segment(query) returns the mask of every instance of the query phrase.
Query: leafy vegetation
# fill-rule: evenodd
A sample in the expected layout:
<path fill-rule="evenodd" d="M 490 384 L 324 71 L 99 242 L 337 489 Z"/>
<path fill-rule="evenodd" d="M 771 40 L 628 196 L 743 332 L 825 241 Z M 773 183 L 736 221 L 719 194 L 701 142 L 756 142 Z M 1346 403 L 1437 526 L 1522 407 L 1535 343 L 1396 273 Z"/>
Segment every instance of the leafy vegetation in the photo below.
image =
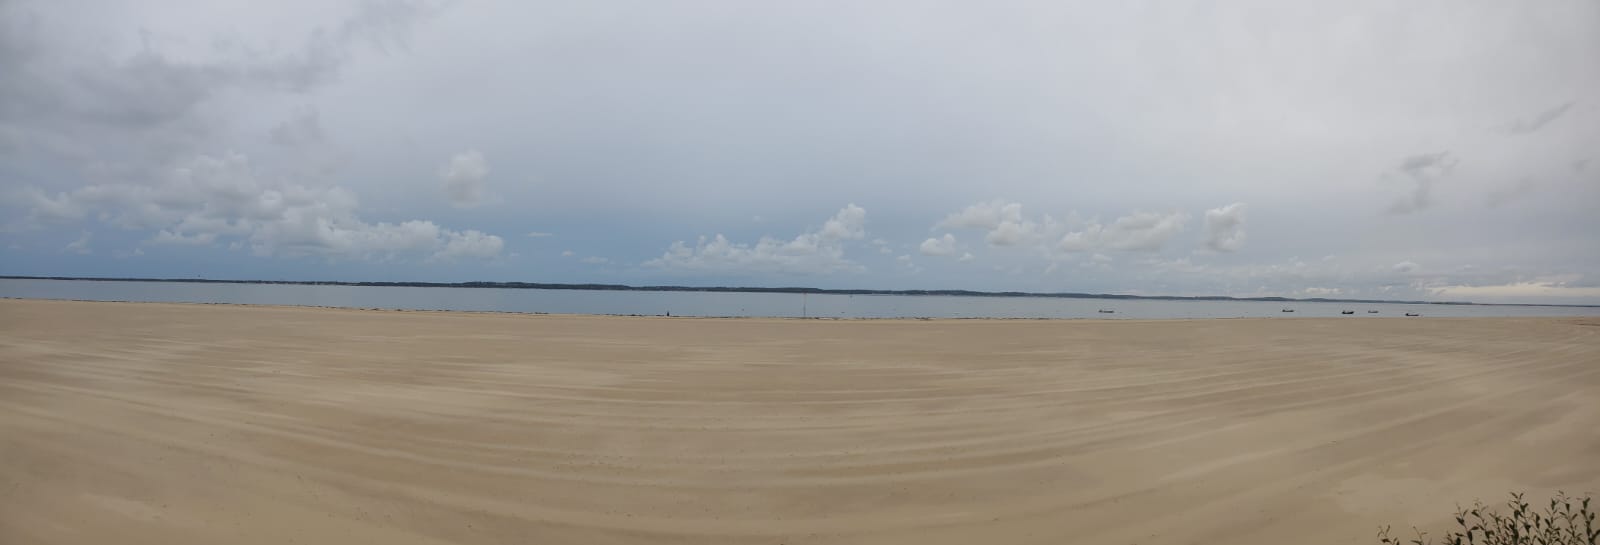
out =
<path fill-rule="evenodd" d="M 1574 498 L 1559 492 L 1542 511 L 1532 509 L 1521 493 L 1513 493 L 1506 504 L 1507 512 L 1502 513 L 1479 502 L 1468 508 L 1458 508 L 1455 518 L 1457 528 L 1442 536 L 1439 541 L 1434 541 L 1424 532 L 1413 528 L 1414 538 L 1391 538 L 1389 526 L 1384 528 L 1378 533 L 1379 543 L 1393 545 L 1553 545 L 1600 545 L 1600 530 L 1595 523 L 1595 512 L 1590 509 L 1591 497 Z"/>

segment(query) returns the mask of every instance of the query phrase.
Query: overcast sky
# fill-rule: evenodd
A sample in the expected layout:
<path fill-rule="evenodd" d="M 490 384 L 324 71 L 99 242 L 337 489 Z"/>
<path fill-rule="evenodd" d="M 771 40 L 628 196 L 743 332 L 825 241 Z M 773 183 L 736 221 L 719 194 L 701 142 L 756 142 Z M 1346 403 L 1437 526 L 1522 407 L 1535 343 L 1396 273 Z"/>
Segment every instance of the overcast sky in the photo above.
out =
<path fill-rule="evenodd" d="M 0 274 L 369 280 L 578 282 L 1361 297 L 1600 304 L 1600 3 L 1593 0 L 1350 2 L 701 2 L 459 2 L 0 0 Z"/>

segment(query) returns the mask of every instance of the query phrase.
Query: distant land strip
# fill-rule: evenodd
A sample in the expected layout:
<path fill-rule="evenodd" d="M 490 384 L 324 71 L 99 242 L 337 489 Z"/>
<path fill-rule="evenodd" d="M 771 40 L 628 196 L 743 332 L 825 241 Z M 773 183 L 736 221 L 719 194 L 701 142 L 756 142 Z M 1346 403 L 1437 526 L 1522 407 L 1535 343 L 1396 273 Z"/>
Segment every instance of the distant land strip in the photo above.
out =
<path fill-rule="evenodd" d="M 1419 301 L 1318 298 L 1133 295 L 1066 292 L 1044 292 L 945 290 L 826 289 L 809 287 L 673 286 L 635 286 L 615 284 L 572 283 L 494 282 L 481 281 L 448 283 L 444 282 L 369 282 L 209 279 L 34 276 L 0 275 L 0 279 L 77 281 L 242 284 L 320 285 L 374 287 L 477 288 L 608 291 L 778 293 L 847 295 L 1006 297 L 1136 300 L 1353 303 L 1501 306 L 1526 306 L 1600 308 L 1600 305 L 1509 303 L 1477 303 L 1461 301 Z"/>

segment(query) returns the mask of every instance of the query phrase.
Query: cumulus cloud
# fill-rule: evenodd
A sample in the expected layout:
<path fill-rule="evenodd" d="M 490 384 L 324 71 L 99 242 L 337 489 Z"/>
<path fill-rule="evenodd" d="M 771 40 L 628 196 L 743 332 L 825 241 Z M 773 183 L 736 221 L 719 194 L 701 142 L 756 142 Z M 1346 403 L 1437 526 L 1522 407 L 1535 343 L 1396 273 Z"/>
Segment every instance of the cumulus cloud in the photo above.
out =
<path fill-rule="evenodd" d="M 503 248 L 503 241 L 500 237 L 488 234 L 475 230 L 468 230 L 457 232 L 441 230 L 441 234 L 447 239 L 443 247 L 432 255 L 432 259 L 474 258 L 479 259 L 486 259 L 498 256 Z"/>
<path fill-rule="evenodd" d="M 976 260 L 975 256 L 969 252 L 964 254 L 957 260 L 960 262 L 970 262 Z"/>
<path fill-rule="evenodd" d="M 824 223 L 819 230 L 803 233 L 790 240 L 762 237 L 754 245 L 732 243 L 721 233 L 709 238 L 702 236 L 693 246 L 681 241 L 674 242 L 662 256 L 645 262 L 645 266 L 678 271 L 719 272 L 740 274 L 757 273 L 772 273 L 812 275 L 861 270 L 860 266 L 844 257 L 844 247 L 847 240 L 864 238 L 866 210 L 850 203 Z"/>
<path fill-rule="evenodd" d="M 1434 184 L 1451 173 L 1459 161 L 1447 151 L 1419 154 L 1407 157 L 1392 171 L 1382 175 L 1386 179 L 1400 179 L 1411 186 L 1409 193 L 1393 202 L 1386 210 L 1391 214 L 1406 214 L 1416 212 L 1430 207 L 1435 202 L 1432 193 Z"/>
<path fill-rule="evenodd" d="M 1393 271 L 1401 273 L 1411 273 L 1417 271 L 1420 267 L 1417 263 L 1407 260 L 1394 264 L 1391 268 Z"/>
<path fill-rule="evenodd" d="M 922 242 L 919 249 L 920 253 L 924 255 L 935 256 L 945 256 L 954 254 L 957 250 L 957 242 L 954 236 L 950 234 L 946 234 L 941 238 L 929 238 Z"/>
<path fill-rule="evenodd" d="M 937 227 L 977 229 L 987 231 L 985 240 L 989 245 L 1002 247 L 1022 245 L 1031 241 L 1039 228 L 1040 224 L 1024 218 L 1021 203 L 994 200 L 989 202 L 971 205 L 960 211 L 951 214 L 937 224 Z"/>
<path fill-rule="evenodd" d="M 368 2 L 341 21 L 320 27 L 300 40 L 261 45 L 216 36 L 210 49 L 192 48 L 177 54 L 162 47 L 184 41 L 153 39 L 147 31 L 140 47 L 130 54 L 118 54 L 102 43 L 76 48 L 65 37 L 73 26 L 72 13 L 0 3 L 0 64 L 14 68 L 0 82 L 0 155 L 29 157 L 34 170 L 58 173 L 49 180 L 96 182 L 69 189 L 25 189 L 26 198 L 10 202 L 27 210 L 22 222 L 29 226 L 96 221 L 124 229 L 151 232 L 146 244 L 226 245 L 266 256 L 316 256 L 345 259 L 480 257 L 499 252 L 500 238 L 478 232 L 445 230 L 429 221 L 369 222 L 358 217 L 354 193 L 336 186 L 286 181 L 261 171 L 241 154 L 217 154 L 218 142 L 233 129 L 218 108 L 244 101 L 253 105 L 272 95 L 306 96 L 337 77 L 357 42 L 381 49 L 406 42 L 411 26 L 431 11 L 421 3 L 394 0 Z M 306 105 L 266 132 L 269 140 L 289 152 L 322 139 L 321 121 L 315 109 Z"/>
<path fill-rule="evenodd" d="M 861 239 L 865 234 L 864 227 L 865 223 L 866 211 L 862 208 L 853 204 L 849 204 L 838 212 L 835 216 L 826 221 L 819 233 L 820 237 L 829 241 L 838 241 L 846 239 Z"/>
<path fill-rule="evenodd" d="M 1023 246 L 1034 248 L 1044 254 L 1085 252 L 1103 249 L 1145 252 L 1158 252 L 1179 233 L 1183 231 L 1190 217 L 1188 213 L 1180 211 L 1166 212 L 1137 212 L 1116 218 L 1109 224 L 1102 224 L 1097 220 L 1079 221 L 1075 211 L 1068 216 L 1077 227 L 1072 228 L 1047 214 L 1032 218 L 1025 217 L 1020 203 L 995 200 L 969 206 L 958 212 L 948 215 L 934 227 L 979 229 L 986 231 L 985 240 L 989 245 L 998 247 Z M 1231 225 L 1231 235 L 1242 242 L 1242 203 L 1235 208 L 1225 207 L 1224 224 L 1229 216 L 1238 220 Z"/>
<path fill-rule="evenodd" d="M 1160 250 L 1169 240 L 1182 231 L 1189 218 L 1189 214 L 1182 212 L 1159 213 L 1149 212 L 1138 212 L 1119 218 L 1110 225 L 1098 231 L 1105 247 L 1118 250 L 1154 252 Z"/>
<path fill-rule="evenodd" d="M 973 204 L 960 211 L 950 214 L 938 224 L 939 227 L 954 228 L 968 228 L 988 230 L 996 229 L 1004 221 L 1022 222 L 1021 209 L 1022 204 L 1013 202 L 1008 203 L 1002 200 L 995 200 L 989 202 Z"/>
<path fill-rule="evenodd" d="M 88 231 L 83 231 L 77 239 L 69 243 L 63 247 L 63 251 L 81 254 L 91 254 L 90 241 L 92 237 L 92 233 Z"/>
<path fill-rule="evenodd" d="M 476 206 L 482 203 L 484 196 L 484 180 L 489 173 L 489 167 L 486 159 L 482 153 L 474 150 L 469 150 L 455 154 L 439 172 L 446 192 L 454 206 L 463 208 Z"/>
<path fill-rule="evenodd" d="M 451 231 L 424 219 L 396 223 L 363 221 L 356 213 L 359 204 L 354 193 L 339 187 L 313 187 L 269 177 L 257 171 L 244 154 L 230 154 L 219 157 L 199 155 L 172 167 L 154 184 L 96 184 L 49 196 L 34 190 L 30 217 L 72 221 L 92 217 L 103 223 L 127 230 L 156 231 L 148 242 L 156 244 L 211 244 L 224 238 L 247 244 L 257 256 L 317 256 L 346 259 L 397 259 L 409 255 L 433 257 L 491 257 L 498 254 L 504 242 L 499 237 L 475 231 Z"/>
<path fill-rule="evenodd" d="M 1506 132 L 1514 134 L 1525 134 L 1535 132 L 1552 122 L 1561 117 L 1574 106 L 1576 102 L 1567 102 L 1541 112 L 1530 118 L 1514 120 L 1503 127 Z"/>
<path fill-rule="evenodd" d="M 1056 249 L 1063 252 L 1083 252 L 1093 250 L 1100 246 L 1103 227 L 1096 222 L 1091 222 L 1079 230 L 1068 232 L 1059 239 L 1056 244 Z"/>
<path fill-rule="evenodd" d="M 1246 205 L 1242 203 L 1234 203 L 1226 206 L 1209 210 L 1205 213 L 1206 243 L 1207 247 L 1218 252 L 1235 252 L 1242 246 L 1245 239 L 1244 222 Z"/>
<path fill-rule="evenodd" d="M 571 250 L 564 250 L 561 254 L 562 257 L 571 257 L 575 255 L 575 252 Z"/>

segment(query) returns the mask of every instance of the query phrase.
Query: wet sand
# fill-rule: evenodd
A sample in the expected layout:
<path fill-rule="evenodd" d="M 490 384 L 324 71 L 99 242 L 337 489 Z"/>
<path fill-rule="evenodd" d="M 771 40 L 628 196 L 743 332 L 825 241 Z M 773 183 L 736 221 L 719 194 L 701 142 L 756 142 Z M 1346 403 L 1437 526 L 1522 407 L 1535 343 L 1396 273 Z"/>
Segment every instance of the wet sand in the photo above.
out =
<path fill-rule="evenodd" d="M 761 544 L 1370 543 L 1377 525 L 1442 524 L 1456 503 L 1500 499 L 1508 490 L 1600 492 L 1600 319 L 1288 319 L 1161 321 L 895 320 L 849 321 L 542 316 L 199 305 L 2 300 L 0 304 L 0 543 L 336 543 Z"/>

